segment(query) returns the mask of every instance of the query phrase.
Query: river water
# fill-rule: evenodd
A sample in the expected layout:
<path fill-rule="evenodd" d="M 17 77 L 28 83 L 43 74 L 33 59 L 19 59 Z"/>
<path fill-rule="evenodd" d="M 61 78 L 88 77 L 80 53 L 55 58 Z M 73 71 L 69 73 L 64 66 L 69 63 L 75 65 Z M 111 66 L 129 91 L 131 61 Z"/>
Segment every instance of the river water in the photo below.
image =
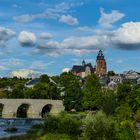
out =
<path fill-rule="evenodd" d="M 23 119 L 17 118 L 19 119 L 0 119 L 0 137 L 6 137 L 18 135 L 25 134 L 33 125 L 42 123 L 42 120 L 40 119 L 25 119 L 21 118 Z M 11 127 L 16 127 L 18 129 L 17 132 L 13 133 L 3 131 L 8 128 L 13 128 Z"/>

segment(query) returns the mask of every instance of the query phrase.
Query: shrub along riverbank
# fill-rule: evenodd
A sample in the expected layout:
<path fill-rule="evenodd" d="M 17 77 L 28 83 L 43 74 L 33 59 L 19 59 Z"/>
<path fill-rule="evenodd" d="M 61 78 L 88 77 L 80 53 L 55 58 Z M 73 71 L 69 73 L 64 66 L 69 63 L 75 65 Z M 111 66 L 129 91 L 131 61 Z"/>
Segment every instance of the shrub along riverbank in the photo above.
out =
<path fill-rule="evenodd" d="M 137 133 L 135 125 L 135 123 L 131 117 L 131 116 L 127 110 L 126 111 L 125 115 L 120 116 L 120 110 L 117 111 L 115 116 L 107 116 L 104 112 L 100 111 L 92 113 L 92 112 L 89 113 L 85 116 L 81 115 L 74 115 L 76 116 L 66 113 L 62 113 L 58 116 L 54 116 L 48 115 L 45 120 L 43 125 L 34 126 L 35 130 L 33 131 L 28 132 L 26 135 L 8 138 L 4 138 L 0 139 L 1 140 L 94 140 L 135 140 L 139 137 L 137 137 Z"/>

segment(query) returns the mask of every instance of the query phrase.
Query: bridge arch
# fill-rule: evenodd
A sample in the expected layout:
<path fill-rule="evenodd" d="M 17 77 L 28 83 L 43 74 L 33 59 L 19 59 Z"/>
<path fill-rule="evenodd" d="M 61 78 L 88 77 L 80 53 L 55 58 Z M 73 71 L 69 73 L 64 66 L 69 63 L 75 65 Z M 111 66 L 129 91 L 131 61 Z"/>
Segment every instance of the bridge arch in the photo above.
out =
<path fill-rule="evenodd" d="M 47 113 L 51 112 L 51 110 L 53 106 L 52 104 L 47 104 L 43 106 L 41 113 L 41 117 L 44 118 Z"/>
<path fill-rule="evenodd" d="M 0 103 L 0 118 L 2 118 L 2 114 L 4 106 L 4 104 L 2 103 Z"/>
<path fill-rule="evenodd" d="M 21 103 L 20 107 L 19 105 L 18 107 L 15 115 L 16 115 L 16 118 L 28 118 L 28 111 L 31 105 L 27 103 Z"/>

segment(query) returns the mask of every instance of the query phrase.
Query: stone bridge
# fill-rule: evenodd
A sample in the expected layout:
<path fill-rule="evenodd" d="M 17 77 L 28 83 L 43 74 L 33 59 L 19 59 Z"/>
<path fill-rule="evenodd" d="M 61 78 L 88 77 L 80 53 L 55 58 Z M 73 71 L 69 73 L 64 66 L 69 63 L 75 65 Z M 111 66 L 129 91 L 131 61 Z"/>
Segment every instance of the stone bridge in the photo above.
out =
<path fill-rule="evenodd" d="M 64 110 L 63 104 L 61 100 L 56 100 L 40 99 L 0 99 L 1 111 L 1 117 L 4 118 L 17 118 L 17 114 L 19 107 L 23 106 L 21 105 L 26 105 L 27 107 L 27 109 L 22 109 L 25 111 L 27 119 L 28 118 L 41 118 L 43 117 L 43 113 L 47 113 L 50 112 L 52 114 L 57 114 Z"/>

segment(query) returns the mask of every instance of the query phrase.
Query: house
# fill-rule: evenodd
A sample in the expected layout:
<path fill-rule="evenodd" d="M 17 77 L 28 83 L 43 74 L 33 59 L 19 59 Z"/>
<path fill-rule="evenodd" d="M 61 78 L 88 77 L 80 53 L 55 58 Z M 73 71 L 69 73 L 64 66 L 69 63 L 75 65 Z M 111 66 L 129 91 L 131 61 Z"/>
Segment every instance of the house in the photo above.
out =
<path fill-rule="evenodd" d="M 132 70 L 124 72 L 125 78 L 126 79 L 136 79 L 140 78 L 140 73 L 139 73 L 135 71 Z"/>
<path fill-rule="evenodd" d="M 36 85 L 38 82 L 39 84 L 39 79 L 31 79 L 33 80 L 29 80 L 25 85 L 25 87 L 29 88 L 33 88 L 35 84 Z"/>
<path fill-rule="evenodd" d="M 113 81 L 114 82 L 117 84 L 121 84 L 125 78 L 126 77 L 122 74 L 117 74 L 113 76 L 109 76 L 109 82 Z"/>
<path fill-rule="evenodd" d="M 140 81 L 140 73 L 132 70 L 124 72 L 125 80 L 129 80 L 130 81 L 132 85 L 138 84 Z"/>

